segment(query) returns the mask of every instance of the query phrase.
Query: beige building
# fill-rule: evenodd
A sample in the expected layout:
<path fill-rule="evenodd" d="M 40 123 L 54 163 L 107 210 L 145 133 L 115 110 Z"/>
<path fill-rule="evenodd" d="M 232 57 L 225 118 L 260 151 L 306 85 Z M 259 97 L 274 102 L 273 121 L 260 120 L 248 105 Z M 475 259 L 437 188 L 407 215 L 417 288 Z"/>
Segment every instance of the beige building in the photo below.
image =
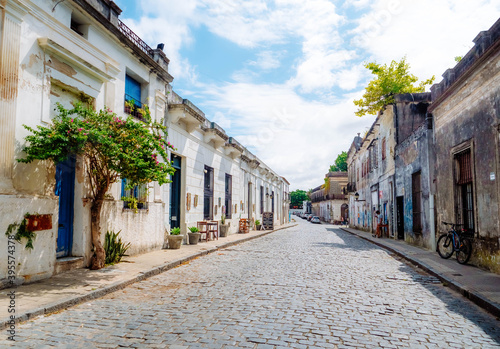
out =
<path fill-rule="evenodd" d="M 343 220 L 348 221 L 349 213 L 346 191 L 348 181 L 347 172 L 330 172 L 325 175 L 328 180 L 328 187 L 324 184 L 313 189 L 311 193 L 312 213 L 317 216 L 323 221 L 335 224 L 340 224 Z"/>

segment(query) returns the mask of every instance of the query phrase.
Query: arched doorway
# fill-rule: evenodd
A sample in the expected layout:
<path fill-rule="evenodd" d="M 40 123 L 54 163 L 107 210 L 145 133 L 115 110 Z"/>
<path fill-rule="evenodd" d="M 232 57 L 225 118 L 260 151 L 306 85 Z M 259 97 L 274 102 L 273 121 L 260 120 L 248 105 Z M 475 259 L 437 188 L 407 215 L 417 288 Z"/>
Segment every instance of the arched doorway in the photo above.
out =
<path fill-rule="evenodd" d="M 346 204 L 342 204 L 341 207 L 341 218 L 344 222 L 348 222 L 349 216 L 349 212 L 348 205 Z"/>

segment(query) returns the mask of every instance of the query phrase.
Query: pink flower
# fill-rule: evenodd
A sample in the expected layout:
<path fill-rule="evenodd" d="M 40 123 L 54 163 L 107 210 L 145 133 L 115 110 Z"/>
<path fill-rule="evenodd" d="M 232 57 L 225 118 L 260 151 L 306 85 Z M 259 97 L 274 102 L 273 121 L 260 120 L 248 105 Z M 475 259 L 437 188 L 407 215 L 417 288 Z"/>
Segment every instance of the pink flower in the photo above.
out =
<path fill-rule="evenodd" d="M 74 119 L 70 119 L 72 120 L 69 122 L 73 123 Z"/>
<path fill-rule="evenodd" d="M 70 131 L 70 130 L 68 130 L 67 132 L 69 135 Z"/>
<path fill-rule="evenodd" d="M 79 128 L 78 131 L 82 131 L 82 128 Z"/>

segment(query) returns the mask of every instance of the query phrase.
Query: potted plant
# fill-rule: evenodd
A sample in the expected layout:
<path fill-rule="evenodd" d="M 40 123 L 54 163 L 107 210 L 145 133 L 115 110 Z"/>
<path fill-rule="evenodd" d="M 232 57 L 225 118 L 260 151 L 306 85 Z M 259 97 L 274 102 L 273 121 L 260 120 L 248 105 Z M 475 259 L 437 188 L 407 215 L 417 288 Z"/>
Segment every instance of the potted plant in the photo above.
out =
<path fill-rule="evenodd" d="M 140 119 L 142 119 L 144 114 L 144 109 L 142 108 L 137 108 L 136 111 L 135 116 Z"/>
<path fill-rule="evenodd" d="M 180 248 L 182 243 L 183 237 L 180 233 L 180 228 L 176 227 L 171 230 L 169 235 L 168 236 L 168 243 L 169 249 L 178 249 Z"/>
<path fill-rule="evenodd" d="M 127 114 L 131 114 L 134 108 L 134 100 L 126 100 L 125 103 L 125 108 L 124 112 Z"/>
<path fill-rule="evenodd" d="M 196 227 L 189 227 L 190 232 L 188 232 L 189 243 L 191 246 L 191 244 L 195 245 L 199 242 L 201 235 L 198 228 Z"/>
<path fill-rule="evenodd" d="M 261 224 L 259 220 L 255 220 L 255 226 L 256 230 L 261 230 Z"/>
<path fill-rule="evenodd" d="M 221 216 L 220 234 L 220 237 L 227 237 L 229 230 L 229 224 L 225 224 L 225 221 L 226 217 L 224 213 Z"/>

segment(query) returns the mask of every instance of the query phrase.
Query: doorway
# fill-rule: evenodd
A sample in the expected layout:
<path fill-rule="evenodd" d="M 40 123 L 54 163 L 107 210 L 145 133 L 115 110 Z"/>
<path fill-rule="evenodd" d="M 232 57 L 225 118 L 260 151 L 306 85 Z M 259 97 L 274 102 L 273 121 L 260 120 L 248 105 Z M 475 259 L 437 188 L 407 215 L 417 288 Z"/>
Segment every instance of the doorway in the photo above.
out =
<path fill-rule="evenodd" d="M 250 221 L 253 221 L 252 208 L 252 183 L 250 182 L 248 182 L 248 196 L 247 201 L 248 217 Z"/>
<path fill-rule="evenodd" d="M 204 170 L 204 220 L 213 220 L 213 201 L 214 189 L 213 191 L 214 183 L 213 168 L 205 165 Z"/>
<path fill-rule="evenodd" d="M 402 196 L 398 196 L 397 198 L 396 196 L 397 222 L 397 238 L 400 239 L 404 239 L 404 197 Z"/>
<path fill-rule="evenodd" d="M 56 180 L 55 195 L 59 196 L 59 206 L 58 229 L 56 256 L 58 258 L 66 257 L 70 255 L 72 246 L 73 234 L 74 201 L 75 169 L 76 159 L 74 156 L 70 156 L 67 160 L 59 163 L 56 167 Z"/>
<path fill-rule="evenodd" d="M 171 176 L 170 195 L 170 228 L 180 228 L 180 213 L 181 201 L 181 157 L 176 155 L 172 154 L 172 166 L 175 170 L 174 174 Z"/>

